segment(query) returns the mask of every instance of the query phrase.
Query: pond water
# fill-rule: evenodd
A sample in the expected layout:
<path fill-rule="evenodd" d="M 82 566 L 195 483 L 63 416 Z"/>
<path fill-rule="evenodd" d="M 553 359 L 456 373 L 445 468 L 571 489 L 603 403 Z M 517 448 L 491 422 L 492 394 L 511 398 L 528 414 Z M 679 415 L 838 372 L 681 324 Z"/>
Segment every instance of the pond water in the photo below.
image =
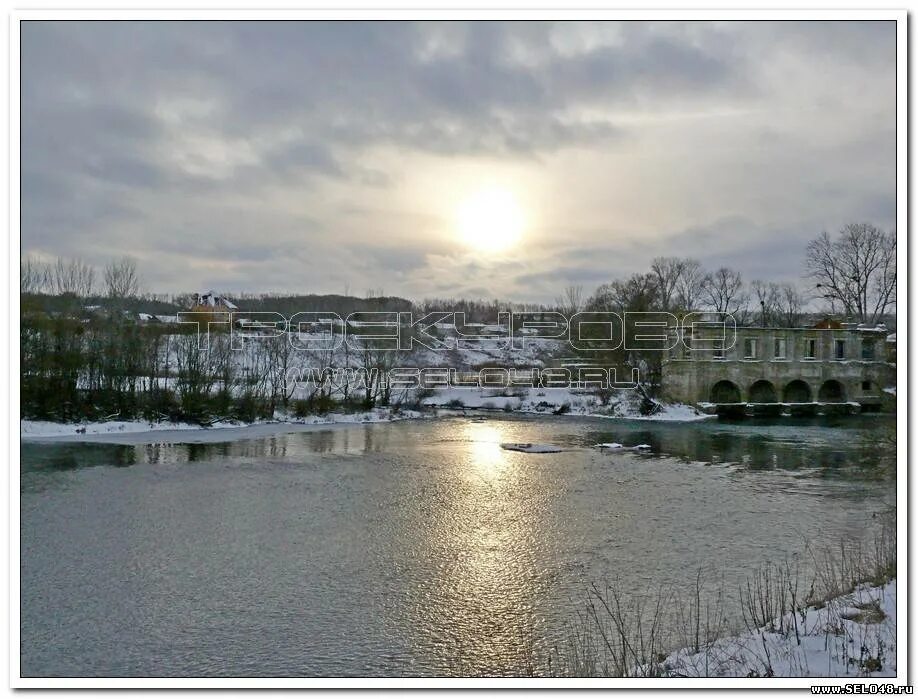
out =
<path fill-rule="evenodd" d="M 562 641 L 590 583 L 616 579 L 634 591 L 690 581 L 703 566 L 730 582 L 742 580 L 756 565 L 803 552 L 806 540 L 828 545 L 865 535 L 895 499 L 894 468 L 869 439 L 895 424 L 885 417 L 675 424 L 564 417 L 453 418 L 343 427 L 210 444 L 21 443 L 21 669 L 23 676 L 212 676 L 497 675 L 522 673 L 528 648 L 544 649 Z M 532 454 L 502 450 L 501 442 L 538 442 L 563 446 L 561 453 Z M 599 451 L 595 443 L 650 444 L 648 453 Z"/>

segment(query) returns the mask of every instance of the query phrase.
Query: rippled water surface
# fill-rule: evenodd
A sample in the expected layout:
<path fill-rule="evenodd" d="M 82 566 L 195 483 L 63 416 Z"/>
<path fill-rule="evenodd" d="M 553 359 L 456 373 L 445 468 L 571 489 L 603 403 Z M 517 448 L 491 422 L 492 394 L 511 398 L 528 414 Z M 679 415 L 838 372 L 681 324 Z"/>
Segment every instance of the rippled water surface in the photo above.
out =
<path fill-rule="evenodd" d="M 887 419 L 673 424 L 606 421 L 593 418 L 459 418 L 347 427 L 215 444 L 22 444 L 21 503 L 21 664 L 25 676 L 324 675 L 516 674 L 524 671 L 527 648 L 543 649 L 561 641 L 589 582 L 616 579 L 637 590 L 690 580 L 699 566 L 714 566 L 728 581 L 739 580 L 764 560 L 802 552 L 805 539 L 828 542 L 861 537 L 895 497 L 895 483 L 863 439 L 892 425 Z M 534 454 L 505 451 L 498 445 L 508 441 L 546 442 L 566 447 L 562 453 Z M 600 452 L 591 445 L 610 442 L 651 444 L 650 454 Z"/>

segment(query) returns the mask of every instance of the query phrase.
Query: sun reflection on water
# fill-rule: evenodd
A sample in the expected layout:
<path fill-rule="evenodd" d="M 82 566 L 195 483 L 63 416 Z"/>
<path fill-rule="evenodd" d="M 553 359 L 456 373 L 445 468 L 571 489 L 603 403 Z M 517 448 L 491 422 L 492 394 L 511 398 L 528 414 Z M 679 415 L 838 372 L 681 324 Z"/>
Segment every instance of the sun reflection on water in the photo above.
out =
<path fill-rule="evenodd" d="M 536 602 L 544 592 L 540 566 L 536 564 L 542 522 L 533 517 L 533 504 L 539 501 L 539 472 L 526 466 L 528 455 L 503 450 L 500 443 L 518 441 L 528 436 L 519 424 L 473 421 L 453 426 L 453 442 L 459 441 L 451 459 L 447 456 L 441 466 L 451 482 L 447 496 L 440 502 L 425 538 L 427 555 L 442 562 L 426 590 L 430 600 L 422 627 L 440 629 L 435 641 L 443 644 L 444 666 L 441 671 L 447 674 L 461 674 L 463 668 L 476 668 L 476 672 L 487 674 L 510 674 L 524 662 L 521 655 L 528 644 L 523 639 L 540 623 L 535 614 Z"/>
<path fill-rule="evenodd" d="M 469 441 L 472 461 L 477 470 L 486 475 L 497 475 L 507 467 L 507 453 L 499 446 L 507 439 L 500 429 L 492 424 L 471 422 L 466 427 L 466 437 Z"/>

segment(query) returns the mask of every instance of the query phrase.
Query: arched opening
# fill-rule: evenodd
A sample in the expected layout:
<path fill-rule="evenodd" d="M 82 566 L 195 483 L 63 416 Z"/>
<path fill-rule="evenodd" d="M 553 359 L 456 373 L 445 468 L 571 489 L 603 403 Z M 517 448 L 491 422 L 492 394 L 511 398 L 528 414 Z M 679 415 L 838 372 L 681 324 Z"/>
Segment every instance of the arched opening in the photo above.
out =
<path fill-rule="evenodd" d="M 845 390 L 843 385 L 839 382 L 835 380 L 828 380 L 823 384 L 819 390 L 818 397 L 819 402 L 828 403 L 840 403 L 845 401 Z"/>
<path fill-rule="evenodd" d="M 812 392 L 809 385 L 805 382 L 799 379 L 790 382 L 785 386 L 783 394 L 783 402 L 788 403 L 808 403 L 812 401 Z"/>
<path fill-rule="evenodd" d="M 711 403 L 737 403 L 741 402 L 741 397 L 739 387 L 731 381 L 725 380 L 721 380 L 714 384 L 711 390 Z"/>
<path fill-rule="evenodd" d="M 777 403 L 777 393 L 772 383 L 765 380 L 759 380 L 751 385 L 749 391 L 749 403 Z"/>

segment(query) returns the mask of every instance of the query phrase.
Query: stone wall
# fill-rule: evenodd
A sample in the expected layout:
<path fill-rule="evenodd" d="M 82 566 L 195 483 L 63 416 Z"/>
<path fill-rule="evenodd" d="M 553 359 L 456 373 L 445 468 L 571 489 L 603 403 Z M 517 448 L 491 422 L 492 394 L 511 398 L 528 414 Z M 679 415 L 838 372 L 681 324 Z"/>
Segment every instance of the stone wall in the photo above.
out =
<path fill-rule="evenodd" d="M 713 351 L 692 351 L 680 344 L 663 362 L 662 382 L 663 394 L 666 399 L 683 403 L 770 402 L 800 403 L 813 401 L 826 402 L 856 401 L 868 405 L 881 405 L 891 397 L 882 388 L 895 385 L 895 367 L 886 361 L 885 333 L 881 331 L 760 328 L 738 328 L 735 345 L 724 350 L 722 359 Z M 780 348 L 784 347 L 784 357 L 780 356 Z M 784 340 L 777 346 L 776 340 Z"/>

